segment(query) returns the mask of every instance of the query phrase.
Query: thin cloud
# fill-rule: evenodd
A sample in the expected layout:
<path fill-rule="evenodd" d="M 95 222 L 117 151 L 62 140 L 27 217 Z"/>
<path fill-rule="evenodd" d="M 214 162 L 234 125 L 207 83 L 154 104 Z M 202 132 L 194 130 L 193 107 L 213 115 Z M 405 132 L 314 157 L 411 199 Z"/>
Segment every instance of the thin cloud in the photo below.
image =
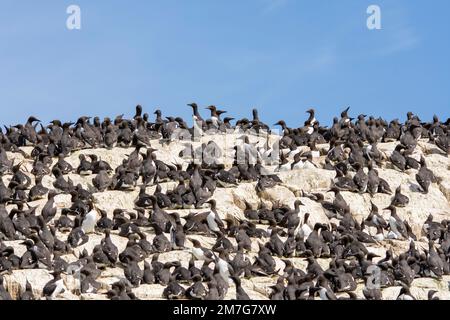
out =
<path fill-rule="evenodd" d="M 319 72 L 325 72 L 337 64 L 338 60 L 338 55 L 335 47 L 329 46 L 323 47 L 310 53 L 306 55 L 300 55 L 294 63 L 293 61 L 285 71 L 287 73 L 293 75 L 293 79 L 298 80 L 298 77 L 302 77 Z"/>
<path fill-rule="evenodd" d="M 263 15 L 266 15 L 271 13 L 276 10 L 284 6 L 288 3 L 288 0 L 264 0 L 264 5 L 261 11 L 262 16 Z"/>
<path fill-rule="evenodd" d="M 322 71 L 333 65 L 337 62 L 337 58 L 336 53 L 332 50 L 325 50 L 312 59 L 312 60 L 308 65 L 308 69 L 314 72 L 318 71 Z"/>
<path fill-rule="evenodd" d="M 420 42 L 420 38 L 419 38 L 411 27 L 401 27 L 395 29 L 390 35 L 387 45 L 379 51 L 379 54 L 384 56 L 389 55 L 395 54 L 401 52 L 413 49 L 418 46 Z"/>
<path fill-rule="evenodd" d="M 380 49 L 376 52 L 378 55 L 385 56 L 392 55 L 414 49 L 420 44 L 421 40 L 413 22 L 411 14 L 405 6 L 391 8 L 383 11 L 382 26 L 382 30 L 373 32 L 382 32 L 384 40 Z"/>

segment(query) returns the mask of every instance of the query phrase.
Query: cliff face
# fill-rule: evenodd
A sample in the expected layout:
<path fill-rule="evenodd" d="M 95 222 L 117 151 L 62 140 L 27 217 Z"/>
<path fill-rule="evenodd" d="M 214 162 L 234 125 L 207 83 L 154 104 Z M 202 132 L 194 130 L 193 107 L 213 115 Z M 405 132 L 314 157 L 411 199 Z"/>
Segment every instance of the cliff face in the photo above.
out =
<path fill-rule="evenodd" d="M 275 204 L 287 205 L 293 208 L 295 200 L 300 199 L 302 203 L 300 217 L 302 221 L 306 212 L 311 214 L 309 220 L 312 225 L 318 222 L 330 225 L 335 219 L 328 219 L 326 212 L 320 204 L 306 196 L 312 193 L 323 193 L 325 200 L 332 201 L 335 195 L 328 191 L 336 172 L 320 168 L 325 160 L 323 156 L 313 160 L 319 167 L 285 171 L 277 173 L 282 180 L 281 184 L 258 193 L 255 189 L 257 182 L 243 182 L 236 186 L 216 189 L 212 198 L 216 200 L 218 213 L 222 219 L 229 217 L 245 220 L 244 211 L 248 203 L 254 210 L 262 203 L 270 208 Z M 419 142 L 412 157 L 419 159 L 422 154 L 425 158 L 428 166 L 438 178 L 438 182 L 431 185 L 428 194 L 422 194 L 415 178 L 416 170 L 412 169 L 401 172 L 389 166 L 377 168 L 380 177 L 386 180 L 393 191 L 400 185 L 403 193 L 409 197 L 409 204 L 404 208 L 399 208 L 397 212 L 400 217 L 408 222 L 417 238 L 416 245 L 420 250 L 428 249 L 428 242 L 422 231 L 424 222 L 430 214 L 436 222 L 450 218 L 450 159 L 434 146 L 423 140 Z M 30 282 L 36 295 L 41 297 L 43 287 L 52 277 L 46 269 L 35 270 L 15 270 L 4 276 L 5 286 L 14 298 L 25 288 L 26 280 Z M 125 277 L 122 268 L 105 268 L 98 280 L 103 285 L 98 294 L 79 294 L 79 280 L 69 275 L 62 275 L 68 291 L 59 296 L 59 299 L 104 299 L 111 284 Z M 377 194 L 372 197 L 368 194 L 342 192 L 343 197 L 350 206 L 351 213 L 360 224 L 371 212 L 371 201 L 380 209 L 380 213 L 388 220 L 389 212 L 381 209 L 389 206 L 393 195 Z M 106 191 L 94 194 L 94 201 L 97 208 L 106 211 L 109 218 L 113 219 L 113 210 L 118 208 L 132 210 L 140 188 L 130 191 Z M 415 279 L 411 287 L 411 293 L 417 298 L 426 299 L 428 290 L 433 289 L 438 291 L 437 297 L 450 300 L 449 282 L 450 276 L 445 276 L 440 280 L 425 278 Z M 76 151 L 66 159 L 75 169 L 79 164 L 79 154 L 94 154 L 111 165 L 114 170 L 133 149 L 115 148 L 111 150 L 101 149 Z M 252 299 L 267 299 L 270 291 L 269 287 L 275 284 L 278 276 L 242 279 L 242 285 Z M 365 245 L 368 250 L 379 255 L 374 262 L 384 257 L 386 250 L 391 249 L 396 256 L 409 248 L 409 241 L 385 240 L 378 243 Z M 157 158 L 167 163 L 181 163 L 178 154 L 184 148 L 182 142 L 173 142 L 169 145 L 162 145 L 155 141 L 151 144 L 157 151 Z M 163 262 L 179 261 L 186 267 L 191 256 L 190 248 L 192 244 L 186 240 L 186 249 L 160 253 L 159 260 Z M 143 299 L 161 299 L 164 287 L 160 285 L 141 285 L 133 290 L 137 297 Z M 69 262 L 75 261 L 85 248 L 89 254 L 101 240 L 103 234 L 89 234 L 89 242 L 77 248 L 72 253 L 61 257 Z M 15 159 L 15 164 L 22 160 L 25 173 L 32 170 L 32 162 L 17 153 L 8 153 L 8 159 Z M 91 188 L 93 176 L 83 176 L 68 174 L 75 184 L 80 183 L 85 188 Z M 117 231 L 112 231 L 112 240 L 121 253 L 126 246 L 128 239 L 119 236 Z M 62 208 L 70 207 L 71 202 L 70 195 L 57 195 L 58 217 Z M 402 287 L 395 286 L 381 290 L 385 299 L 395 299 Z M 3 242 L 8 246 L 13 246 L 16 255 L 21 256 L 26 250 L 21 240 Z M 199 235 L 188 235 L 192 239 L 198 239 L 203 246 L 210 248 L 215 242 L 215 238 Z M 388 158 L 395 147 L 396 143 L 382 143 L 377 146 Z M 233 147 L 233 141 L 215 137 L 214 141 L 229 152 Z M 200 209 L 165 210 L 169 212 L 178 212 L 182 218 L 193 212 L 204 212 L 208 207 Z M 294 265 L 304 270 L 307 264 L 305 258 L 289 258 Z M 252 239 L 252 252 L 248 253 L 251 259 L 258 253 L 258 239 Z M 38 206 L 38 215 L 47 201 L 45 199 L 29 203 L 30 206 Z M 44 176 L 43 185 L 52 189 L 53 176 Z M 163 191 L 172 189 L 176 186 L 175 182 L 160 183 Z M 281 275 L 285 264 L 280 258 L 274 257 Z M 227 295 L 227 299 L 234 299 L 236 294 L 232 283 Z M 318 259 L 320 265 L 326 270 L 331 259 Z M 154 234 L 152 228 L 146 228 L 148 241 L 153 240 Z M 360 283 L 355 293 L 361 298 L 364 284 Z M 151 186 L 146 189 L 148 194 L 153 194 L 156 186 Z M 58 238 L 65 240 L 68 234 L 57 233 Z M 3 176 L 3 182 L 8 183 L 12 176 Z M 328 150 L 328 146 L 319 144 L 318 148 Z M 27 153 L 31 153 L 31 148 L 21 148 Z M 257 225 L 266 230 L 268 225 Z M 374 235 L 377 230 L 370 230 Z M 143 269 L 143 261 L 139 265 Z M 7 207 L 8 211 L 13 207 Z"/>

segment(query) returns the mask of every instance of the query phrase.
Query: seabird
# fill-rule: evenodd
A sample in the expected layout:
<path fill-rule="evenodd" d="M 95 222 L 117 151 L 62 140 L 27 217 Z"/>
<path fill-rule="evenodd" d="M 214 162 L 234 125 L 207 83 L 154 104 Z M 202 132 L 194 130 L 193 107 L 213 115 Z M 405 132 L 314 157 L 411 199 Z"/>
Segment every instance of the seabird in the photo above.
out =
<path fill-rule="evenodd" d="M 390 157 L 390 161 L 391 161 L 393 165 L 402 171 L 405 171 L 406 167 L 406 160 L 404 156 L 401 152 L 402 149 L 406 149 L 404 148 L 406 147 L 401 144 L 398 144 L 395 149 L 392 153 Z"/>
<path fill-rule="evenodd" d="M 98 192 L 102 192 L 108 189 L 112 184 L 112 179 L 111 179 L 106 171 L 107 170 L 101 170 L 92 181 L 92 183 L 97 190 Z"/>
<path fill-rule="evenodd" d="M 206 202 L 207 203 L 211 205 L 211 210 L 207 216 L 206 219 L 209 229 L 213 232 L 217 232 L 219 231 L 224 232 L 224 225 L 222 221 L 217 212 L 216 205 L 216 201 L 212 199 Z"/>
<path fill-rule="evenodd" d="M 416 300 L 416 299 L 411 293 L 409 287 L 405 286 L 407 285 L 402 285 L 402 287 L 397 298 L 397 300 Z"/>
<path fill-rule="evenodd" d="M 0 300 L 12 300 L 12 298 L 9 292 L 7 291 L 6 290 L 3 283 L 4 281 L 3 275 L 0 275 Z"/>
<path fill-rule="evenodd" d="M 208 284 L 208 292 L 204 299 L 205 300 L 221 300 L 220 297 L 221 299 L 218 289 L 217 282 L 213 281 L 209 281 Z"/>
<path fill-rule="evenodd" d="M 363 166 L 359 163 L 355 163 L 355 168 L 357 171 L 353 178 L 353 180 L 358 189 L 360 193 L 365 193 L 367 189 L 368 185 L 369 179 L 368 175 L 364 172 Z"/>
<path fill-rule="evenodd" d="M 389 226 L 385 220 L 378 211 L 378 207 L 372 202 L 371 203 L 371 211 L 369 215 L 365 220 L 366 224 L 369 226 L 373 226 L 377 228 L 380 228 L 385 229 Z"/>
<path fill-rule="evenodd" d="M 57 298 L 60 294 L 65 292 L 67 289 L 59 272 L 52 272 L 54 273 L 50 273 L 55 277 L 47 283 L 45 285 L 43 289 L 43 295 L 48 299 L 52 299 Z"/>
<path fill-rule="evenodd" d="M 127 259 L 127 261 L 123 263 L 125 264 L 124 270 L 124 274 L 126 278 L 134 287 L 138 287 L 141 283 L 143 279 L 144 272 L 140 268 L 136 260 L 131 259 Z"/>
<path fill-rule="evenodd" d="M 42 177 L 36 177 L 35 180 L 35 185 L 31 188 L 29 193 L 28 195 L 28 199 L 30 202 L 42 199 L 49 191 L 49 189 L 43 186 L 42 181 Z"/>
<path fill-rule="evenodd" d="M 254 261 L 252 269 L 252 273 L 267 275 L 276 273 L 275 266 L 276 268 L 276 263 L 274 259 L 270 254 L 270 250 L 266 247 L 258 243 L 259 247 L 259 249 L 258 256 L 255 257 L 255 261 Z M 283 243 L 280 244 L 283 246 Z"/>
<path fill-rule="evenodd" d="M 81 227 L 81 217 L 76 217 L 74 221 L 74 227 L 69 234 L 67 240 L 68 244 L 73 248 L 84 244 L 88 242 L 89 238 L 88 235 L 86 235 Z"/>
<path fill-rule="evenodd" d="M 385 209 L 392 211 L 391 212 L 391 216 L 390 214 L 389 221 L 390 231 L 388 235 L 388 238 L 401 239 L 401 238 L 408 239 L 408 236 L 405 224 L 398 216 L 396 211 L 396 207 L 392 205 Z"/>
<path fill-rule="evenodd" d="M 167 286 L 164 290 L 163 293 L 163 297 L 170 300 L 181 299 L 185 298 L 186 294 L 186 290 L 175 280 L 171 279 Z"/>
<path fill-rule="evenodd" d="M 440 279 L 442 277 L 443 273 L 444 264 L 442 260 L 436 251 L 434 247 L 434 241 L 430 240 L 429 243 L 429 248 L 427 258 L 427 263 L 430 270 L 432 276 Z"/>
<path fill-rule="evenodd" d="M 108 229 L 112 229 L 113 225 L 113 223 L 111 219 L 107 216 L 107 212 L 104 210 L 99 209 L 101 217 L 100 218 L 97 222 L 97 228 L 101 230 Z"/>
<path fill-rule="evenodd" d="M 193 275 L 192 279 L 193 283 L 190 287 L 186 289 L 186 297 L 193 300 L 203 300 L 205 297 L 207 293 L 206 289 L 202 283 L 202 278 L 200 275 L 196 274 L 197 275 Z"/>
<path fill-rule="evenodd" d="M 243 288 L 242 289 L 241 281 L 238 277 L 234 276 L 231 277 L 231 278 L 235 284 L 236 288 L 236 300 L 251 300 L 250 298 Z"/>
<path fill-rule="evenodd" d="M 35 300 L 35 298 L 32 287 L 27 278 L 25 286 L 25 290 L 21 291 L 19 299 L 22 300 Z"/>
<path fill-rule="evenodd" d="M 70 173 L 73 171 L 73 167 L 66 161 L 65 162 L 65 158 L 64 154 L 60 154 L 58 157 L 58 160 L 56 164 L 55 163 L 55 167 L 59 169 L 62 174 L 65 175 Z"/>
<path fill-rule="evenodd" d="M 173 262 L 168 262 L 163 265 L 163 266 L 159 271 L 155 273 L 155 283 L 158 283 L 164 286 L 167 286 L 171 280 L 172 279 L 171 270 L 169 270 L 177 264 Z"/>
<path fill-rule="evenodd" d="M 437 293 L 439 292 L 435 290 L 429 290 L 427 296 L 429 301 L 430 300 L 440 300 L 440 298 L 436 296 L 436 292 Z"/>
<path fill-rule="evenodd" d="M 401 193 L 401 185 L 399 185 L 396 190 L 395 193 L 395 195 L 391 202 L 391 205 L 397 207 L 404 207 L 408 205 L 409 203 L 409 198 Z"/>
<path fill-rule="evenodd" d="M 420 164 L 420 168 L 417 174 L 416 175 L 416 179 L 419 184 L 425 193 L 427 194 L 431 183 L 436 181 L 436 179 L 433 173 L 430 169 L 428 169 L 424 158 L 425 157 L 421 156 Z"/>
<path fill-rule="evenodd" d="M 172 248 L 172 244 L 168 238 L 164 234 L 162 229 L 161 229 L 156 225 L 154 225 L 155 235 L 152 245 L 153 245 L 153 249 L 157 252 L 161 253 L 162 252 L 167 252 L 171 250 Z"/>
<path fill-rule="evenodd" d="M 337 300 L 337 298 L 333 291 L 330 287 L 328 280 L 322 275 L 321 274 L 318 278 L 316 286 L 321 300 Z"/>
<path fill-rule="evenodd" d="M 98 213 L 94 205 L 90 201 L 89 206 L 90 210 L 88 212 L 85 216 L 82 222 L 81 227 L 82 231 L 86 234 L 92 233 L 95 232 L 95 228 L 97 223 L 98 217 Z"/>
<path fill-rule="evenodd" d="M 203 248 L 198 240 L 188 238 L 192 243 L 193 245 L 193 249 L 192 247 L 191 251 L 194 257 L 198 260 L 208 261 L 212 261 L 214 260 L 214 256 L 212 252 L 210 250 Z"/>

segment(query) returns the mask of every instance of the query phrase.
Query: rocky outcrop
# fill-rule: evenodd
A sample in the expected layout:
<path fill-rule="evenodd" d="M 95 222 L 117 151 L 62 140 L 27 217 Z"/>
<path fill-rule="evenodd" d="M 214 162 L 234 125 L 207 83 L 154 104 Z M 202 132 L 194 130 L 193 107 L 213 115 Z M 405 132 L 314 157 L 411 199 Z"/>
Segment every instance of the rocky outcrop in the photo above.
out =
<path fill-rule="evenodd" d="M 247 204 L 256 209 L 262 202 L 270 208 L 274 205 L 286 205 L 292 207 L 296 199 L 300 199 L 303 204 L 301 208 L 301 220 L 305 213 L 310 213 L 310 221 L 313 225 L 317 222 L 327 224 L 331 222 L 320 204 L 304 195 L 312 193 L 323 193 L 325 200 L 333 201 L 333 193 L 329 191 L 331 182 L 335 175 L 334 171 L 312 168 L 277 173 L 283 183 L 258 193 L 255 189 L 256 182 L 241 183 L 237 186 L 226 188 L 217 188 L 212 198 L 216 200 L 218 213 L 222 219 L 229 217 L 245 220 L 244 211 Z M 410 224 L 418 239 L 417 246 L 422 249 L 427 247 L 427 242 L 423 240 L 422 228 L 424 222 L 431 213 L 435 222 L 450 218 L 450 159 L 431 144 L 421 141 L 412 157 L 419 159 L 423 154 L 429 167 L 440 180 L 431 186 L 428 194 L 421 193 L 415 178 L 416 170 L 399 171 L 389 166 L 378 169 L 380 176 L 388 182 L 393 191 L 400 184 L 403 193 L 410 198 L 409 206 L 398 210 L 399 216 Z M 47 269 L 36 269 L 34 270 L 16 270 L 4 275 L 5 286 L 14 298 L 18 297 L 25 287 L 27 280 L 31 285 L 36 296 L 42 296 L 42 288 L 52 277 Z M 104 299 L 112 283 L 124 278 L 123 268 L 107 268 L 102 273 L 99 281 L 103 288 L 96 294 L 79 294 L 79 280 L 65 276 L 64 280 L 67 290 L 59 299 Z M 393 195 L 381 194 L 374 195 L 342 192 L 342 196 L 350 206 L 351 213 L 360 223 L 369 214 L 372 202 L 381 209 L 389 206 Z M 135 200 L 139 192 L 138 188 L 131 191 L 107 191 L 93 194 L 96 208 L 105 210 L 111 219 L 114 209 L 120 208 L 133 211 Z M 437 290 L 439 298 L 450 299 L 449 283 L 450 277 L 444 276 L 441 280 L 422 278 L 414 280 L 411 289 L 412 294 L 421 299 L 426 299 L 429 289 Z M 115 168 L 131 153 L 132 149 L 115 148 L 111 150 L 101 149 L 76 151 L 66 159 L 75 167 L 79 166 L 79 154 L 94 154 Z M 267 299 L 270 291 L 269 287 L 275 284 L 277 277 L 258 277 L 242 280 L 242 285 L 252 299 Z M 182 159 L 177 156 L 184 147 L 181 142 L 160 145 L 154 141 L 158 159 L 168 163 L 182 163 Z M 404 251 L 409 247 L 408 241 L 386 240 L 380 243 L 369 245 L 367 249 L 383 257 L 387 249 L 392 249 L 394 255 Z M 163 262 L 179 261 L 186 267 L 191 256 L 191 243 L 187 241 L 185 249 L 160 254 L 159 260 Z M 162 299 L 163 285 L 142 285 L 132 290 L 139 299 Z M 103 235 L 93 233 L 89 235 L 89 242 L 77 248 L 72 253 L 61 257 L 69 262 L 76 260 L 84 249 L 90 254 L 95 246 L 99 244 Z M 75 184 L 80 183 L 86 188 L 92 188 L 92 176 L 69 175 Z M 117 231 L 113 231 L 112 240 L 121 253 L 126 246 L 128 239 L 118 236 Z M 16 153 L 8 153 L 8 158 L 23 162 L 24 169 L 30 171 L 32 167 L 31 161 Z M 70 206 L 70 195 L 57 195 L 58 217 L 61 209 Z M 383 289 L 383 299 L 396 299 L 400 290 L 400 286 Z M 5 245 L 12 246 L 19 257 L 26 251 L 25 246 L 20 241 L 5 241 Z M 215 238 L 190 234 L 190 238 L 199 240 L 204 247 L 211 247 L 215 242 Z M 234 141 L 229 135 L 215 138 L 216 143 L 232 148 Z M 388 157 L 395 147 L 395 143 L 382 143 L 377 146 Z M 295 266 L 304 270 L 307 265 L 304 258 L 289 258 Z M 182 218 L 190 213 L 207 210 L 206 208 L 177 210 Z M 38 215 L 47 200 L 40 200 L 29 204 L 37 207 Z M 259 240 L 253 238 L 251 257 L 257 253 Z M 235 299 L 234 284 L 230 283 L 230 287 L 226 298 Z M 54 177 L 46 176 L 43 182 L 46 186 L 51 187 Z M 324 269 L 328 269 L 329 259 L 317 259 Z M 161 183 L 163 190 L 172 189 L 176 183 Z M 278 270 L 284 269 L 284 262 L 275 256 Z M 355 293 L 361 298 L 364 285 L 360 283 Z M 148 241 L 154 237 L 153 231 L 147 227 Z M 155 190 L 153 185 L 146 190 L 150 194 Z M 380 212 L 387 219 L 389 213 L 385 210 Z M 12 176 L 4 176 L 3 179 L 6 184 Z M 323 162 L 323 157 L 314 160 L 318 164 Z M 66 239 L 67 234 L 58 234 L 62 239 Z M 267 228 L 266 224 L 257 226 L 261 228 Z M 25 152 L 30 152 L 30 148 L 23 148 Z"/>

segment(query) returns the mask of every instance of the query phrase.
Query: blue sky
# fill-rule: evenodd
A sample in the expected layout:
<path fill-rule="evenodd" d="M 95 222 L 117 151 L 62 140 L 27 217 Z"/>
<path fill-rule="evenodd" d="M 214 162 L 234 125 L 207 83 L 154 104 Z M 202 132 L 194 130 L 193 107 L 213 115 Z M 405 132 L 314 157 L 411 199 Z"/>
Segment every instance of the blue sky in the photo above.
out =
<path fill-rule="evenodd" d="M 258 107 L 261 119 L 271 124 L 285 118 L 289 125 L 300 126 L 306 118 L 305 109 L 316 107 L 318 120 L 327 125 L 345 106 L 351 106 L 351 115 L 362 113 L 404 119 L 407 111 L 412 110 L 424 120 L 430 120 L 434 113 L 444 120 L 450 116 L 450 0 L 335 0 L 216 0 L 137 0 L 131 1 L 107 0 L 46 0 L 42 1 L 2 0 L 0 14 L 0 124 L 17 124 L 32 114 L 47 122 L 55 118 L 74 120 L 82 115 L 114 116 L 120 114 L 132 115 L 136 104 L 140 103 L 149 114 L 157 107 L 162 109 L 164 115 L 177 115 L 188 117 L 191 113 L 186 103 L 195 102 L 204 107 L 214 103 L 236 117 L 250 117 L 252 107 Z M 66 8 L 72 4 L 80 5 L 82 29 L 69 31 L 66 27 Z M 380 5 L 382 15 L 382 30 L 367 30 L 367 7 L 372 4 Z M 201 110 L 207 116 L 209 110 Z"/>

